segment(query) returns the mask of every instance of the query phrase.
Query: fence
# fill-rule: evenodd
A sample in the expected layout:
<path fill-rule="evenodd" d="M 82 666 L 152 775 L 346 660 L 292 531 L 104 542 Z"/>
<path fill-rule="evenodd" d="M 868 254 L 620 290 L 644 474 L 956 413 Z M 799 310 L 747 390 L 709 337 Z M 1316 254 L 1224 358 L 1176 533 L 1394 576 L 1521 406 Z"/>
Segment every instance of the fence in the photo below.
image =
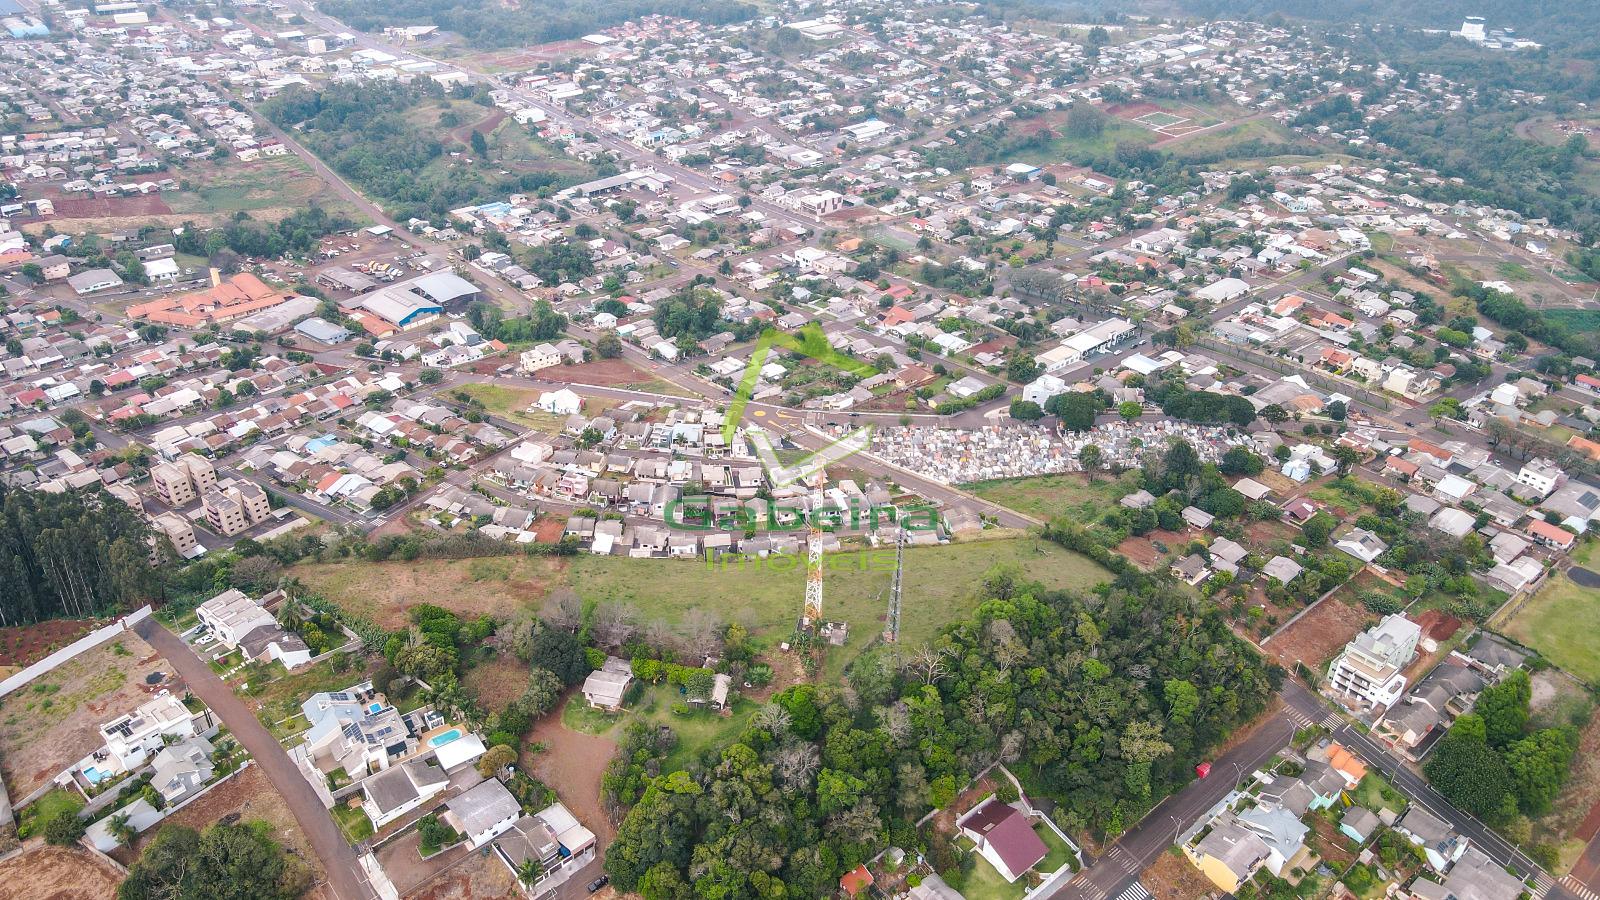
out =
<path fill-rule="evenodd" d="M 150 606 L 145 606 L 112 624 L 102 627 L 39 661 L 14 674 L 0 682 L 0 698 L 19 689 L 38 677 L 49 672 L 79 655 L 119 636 L 150 615 Z"/>

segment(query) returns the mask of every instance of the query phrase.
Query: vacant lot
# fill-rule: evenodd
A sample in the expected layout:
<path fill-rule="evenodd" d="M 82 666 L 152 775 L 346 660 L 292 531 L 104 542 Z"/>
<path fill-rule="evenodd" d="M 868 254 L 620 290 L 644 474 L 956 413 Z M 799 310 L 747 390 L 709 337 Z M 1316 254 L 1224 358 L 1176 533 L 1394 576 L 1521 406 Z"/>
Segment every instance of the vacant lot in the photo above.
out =
<path fill-rule="evenodd" d="M 621 359 L 601 359 L 575 365 L 563 365 L 540 370 L 536 377 L 542 381 L 594 385 L 681 397 L 691 397 L 695 395 L 665 380 L 638 368 Z"/>
<path fill-rule="evenodd" d="M 337 195 L 297 156 L 287 155 L 241 162 L 231 159 L 224 165 L 205 164 L 202 168 L 183 172 L 184 182 L 193 188 L 164 194 L 173 214 L 202 220 L 226 218 L 243 211 L 258 219 L 275 220 L 314 202 L 349 216 L 353 212 L 337 201 Z"/>
<path fill-rule="evenodd" d="M 622 600 L 635 606 L 647 617 L 678 623 L 691 608 L 707 608 L 748 626 L 757 637 L 780 638 L 792 632 L 804 593 L 804 559 L 776 556 L 758 564 L 733 562 L 712 568 L 703 561 L 647 560 L 580 556 L 571 561 L 571 587 L 587 600 Z M 928 640 L 944 625 L 965 616 L 977 605 L 979 580 L 993 565 L 1017 565 L 1027 579 L 1039 581 L 1052 588 L 1086 589 L 1106 579 L 1108 573 L 1086 558 L 1035 537 L 906 549 L 900 643 L 915 647 Z M 832 554 L 825 560 L 824 617 L 850 624 L 847 653 L 833 655 L 841 666 L 881 632 L 894 565 L 893 549 Z"/>
<path fill-rule="evenodd" d="M 17 626 L 0 629 L 0 666 L 25 667 L 80 638 L 90 631 L 108 623 L 100 620 L 76 620 L 54 619 L 26 626 Z"/>
<path fill-rule="evenodd" d="M 437 604 L 467 618 L 485 614 L 506 618 L 522 609 L 539 610 L 552 589 L 567 586 L 588 602 L 618 601 L 632 605 L 645 623 L 659 621 L 676 626 L 691 609 L 704 608 L 749 628 L 755 637 L 772 646 L 793 632 L 804 593 L 804 558 L 789 556 L 746 562 L 736 559 L 712 567 L 702 560 L 638 559 L 581 555 L 567 559 L 513 556 L 475 559 L 372 563 L 360 561 L 295 565 L 289 572 L 312 590 L 388 629 L 405 627 L 408 608 L 425 603 Z M 1004 563 L 1019 568 L 1024 577 L 1057 589 L 1086 589 L 1106 579 L 1107 573 L 1087 558 L 1037 538 L 1023 537 L 907 549 L 903 593 L 901 642 L 914 646 L 929 640 L 943 625 L 967 615 L 979 601 L 979 580 L 993 566 Z M 846 653 L 831 655 L 829 669 L 841 668 L 882 631 L 894 561 L 893 549 L 841 552 L 828 556 L 824 590 L 826 618 L 850 624 Z"/>
<path fill-rule="evenodd" d="M 538 410 L 529 411 L 529 407 L 537 401 L 541 391 L 537 390 L 479 383 L 460 385 L 450 391 L 451 395 L 461 393 L 481 403 L 492 414 L 518 423 L 547 434 L 559 434 L 564 426 L 564 417 Z"/>
<path fill-rule="evenodd" d="M 552 558 L 510 556 L 460 560 L 427 560 L 377 563 L 351 562 L 298 565 L 291 570 L 307 587 L 388 630 L 407 626 L 407 609 L 425 603 L 438 605 L 467 618 L 482 615 L 508 616 L 520 608 L 538 608 L 551 587 L 564 581 L 562 561 Z"/>
<path fill-rule="evenodd" d="M 1080 473 L 1063 474 L 1014 479 L 999 479 L 964 485 L 965 489 L 994 503 L 1047 522 L 1059 518 L 1071 518 L 1081 522 L 1097 519 L 1116 504 L 1118 499 L 1132 488 L 1116 479 L 1101 477 L 1093 482 Z"/>
<path fill-rule="evenodd" d="M 306 862 L 318 880 L 322 877 L 320 860 L 314 852 L 291 811 L 258 765 L 252 764 L 234 777 L 210 790 L 200 798 L 165 820 L 164 824 L 173 824 L 201 830 L 227 816 L 236 815 L 241 823 L 263 821 L 272 825 L 272 838 Z M 154 829 L 140 836 L 133 849 L 141 853 L 159 829 Z"/>
<path fill-rule="evenodd" d="M 143 641 L 131 633 L 79 656 L 0 701 L 0 773 L 13 800 L 19 800 L 104 743 L 97 729 L 104 721 L 133 710 L 156 690 L 146 685 L 146 675 L 167 670 L 164 661 Z"/>
<path fill-rule="evenodd" d="M 0 893 L 12 900 L 103 900 L 115 896 L 118 884 L 122 881 L 121 873 L 98 857 L 80 849 L 40 845 L 0 863 Z"/>
<path fill-rule="evenodd" d="M 1600 684 L 1600 645 L 1593 637 L 1600 632 L 1600 592 L 1580 587 L 1565 574 L 1552 576 L 1534 598 L 1502 628 L 1508 636 L 1538 651 L 1556 665 L 1592 686 Z"/>
<path fill-rule="evenodd" d="M 547 715 L 538 720 L 528 735 L 528 741 L 544 745 L 546 751 L 536 754 L 524 753 L 519 764 L 542 782 L 556 790 L 563 803 L 596 834 L 602 850 L 614 833 L 610 819 L 603 808 L 601 798 L 602 777 L 616 750 L 616 744 L 610 737 L 568 727 L 565 723 L 571 710 L 574 717 L 585 704 L 582 695 L 575 690 L 568 693 L 567 706 L 561 707 L 556 715 Z"/>
<path fill-rule="evenodd" d="M 1376 618 L 1355 600 L 1353 592 L 1346 587 L 1308 612 L 1265 644 L 1264 649 L 1279 664 L 1291 669 L 1298 662 L 1302 662 L 1314 671 L 1320 672 L 1325 664 L 1344 647 L 1346 643 Z"/>

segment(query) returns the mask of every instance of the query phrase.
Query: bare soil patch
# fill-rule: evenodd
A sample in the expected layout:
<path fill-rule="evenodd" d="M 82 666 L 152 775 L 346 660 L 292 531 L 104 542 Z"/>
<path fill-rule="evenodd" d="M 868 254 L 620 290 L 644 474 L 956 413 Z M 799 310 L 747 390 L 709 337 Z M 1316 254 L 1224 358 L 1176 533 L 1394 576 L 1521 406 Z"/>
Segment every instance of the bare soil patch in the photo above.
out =
<path fill-rule="evenodd" d="M 413 900 L 486 900 L 517 896 L 521 894 L 511 874 L 499 859 L 478 854 L 470 856 L 410 894 Z"/>
<path fill-rule="evenodd" d="M 566 522 L 564 517 L 545 515 L 533 522 L 533 530 L 536 536 L 536 543 L 554 543 L 559 541 L 563 534 Z"/>
<path fill-rule="evenodd" d="M 61 197 L 53 201 L 57 218 L 114 218 L 172 214 L 172 210 L 162 197 L 156 194 L 139 195 L 109 198 L 81 198 Z"/>
<path fill-rule="evenodd" d="M 1179 854 L 1174 852 L 1162 852 L 1140 875 L 1140 881 L 1157 900 L 1193 900 L 1217 895 L 1216 889 L 1202 873 Z"/>
<path fill-rule="evenodd" d="M 1280 633 L 1264 646 L 1268 654 L 1281 665 L 1291 669 L 1296 662 L 1302 662 L 1314 671 L 1320 671 L 1323 664 L 1330 659 L 1370 622 L 1372 617 L 1365 608 L 1353 602 L 1342 592 L 1328 598 Z"/>
<path fill-rule="evenodd" d="M 0 863 L 0 885 L 5 885 L 4 895 L 12 900 L 104 900 L 115 895 L 123 875 L 101 858 L 81 849 L 60 847 L 42 844 Z"/>
<path fill-rule="evenodd" d="M 579 693 L 573 690 L 563 704 L 539 720 L 527 735 L 529 741 L 542 744 L 548 749 L 538 754 L 523 753 L 519 764 L 557 792 L 561 800 L 597 837 L 598 848 L 602 853 L 616 831 L 601 802 L 601 779 L 616 750 L 616 744 L 607 737 L 587 734 L 569 729 L 562 722 L 566 703 L 583 702 Z"/>
<path fill-rule="evenodd" d="M 1314 844 L 1315 852 L 1336 871 L 1342 871 L 1355 860 L 1356 854 L 1350 850 L 1351 840 L 1339 831 L 1332 821 L 1320 814 L 1311 817 L 1316 837 Z"/>
<path fill-rule="evenodd" d="M 451 133 L 454 139 L 464 145 L 470 146 L 471 133 L 475 131 L 482 133 L 486 136 L 491 132 L 507 117 L 503 110 L 496 108 L 489 115 L 476 123 L 460 127 Z"/>
<path fill-rule="evenodd" d="M 620 386 L 650 381 L 653 376 L 620 359 L 609 359 L 592 361 L 579 364 L 558 366 L 540 370 L 538 376 L 539 380 L 567 383 L 580 383 L 604 386 Z"/>
<path fill-rule="evenodd" d="M 1244 526 L 1246 547 L 1252 550 L 1261 550 L 1281 541 L 1291 541 L 1297 532 L 1293 527 L 1281 521 L 1273 520 L 1254 521 Z"/>
<path fill-rule="evenodd" d="M 1410 617 L 1421 627 L 1423 635 L 1437 642 L 1443 642 L 1453 637 L 1462 625 L 1462 621 L 1458 618 L 1438 610 L 1429 609 Z"/>
<path fill-rule="evenodd" d="M 171 674 L 170 666 L 147 644 L 133 633 L 129 633 L 81 655 L 0 700 L 0 773 L 13 800 L 19 801 L 102 744 L 98 726 L 108 719 L 131 711 L 163 687 L 176 688 L 169 680 L 155 685 L 146 684 L 147 676 L 159 672 Z"/>
<path fill-rule="evenodd" d="M 491 659 L 473 666 L 465 675 L 464 680 L 467 687 L 474 692 L 485 708 L 498 711 L 503 709 L 527 688 L 529 676 L 529 666 L 507 653 L 502 651 Z"/>
<path fill-rule="evenodd" d="M 66 646 L 93 630 L 106 624 L 103 620 L 58 620 L 40 622 L 32 625 L 0 628 L 0 666 L 12 666 L 25 667 Z"/>
<path fill-rule="evenodd" d="M 1156 112 L 1166 112 L 1160 107 L 1151 103 L 1129 103 L 1107 106 L 1104 110 L 1109 114 L 1120 118 L 1133 119 Z"/>
<path fill-rule="evenodd" d="M 1116 551 L 1129 559 L 1145 571 L 1150 571 L 1160 566 L 1170 555 L 1180 553 L 1190 540 L 1186 533 L 1155 530 L 1143 536 L 1130 537 L 1117 546 Z M 1158 542 L 1167 548 L 1166 552 L 1155 546 Z"/>

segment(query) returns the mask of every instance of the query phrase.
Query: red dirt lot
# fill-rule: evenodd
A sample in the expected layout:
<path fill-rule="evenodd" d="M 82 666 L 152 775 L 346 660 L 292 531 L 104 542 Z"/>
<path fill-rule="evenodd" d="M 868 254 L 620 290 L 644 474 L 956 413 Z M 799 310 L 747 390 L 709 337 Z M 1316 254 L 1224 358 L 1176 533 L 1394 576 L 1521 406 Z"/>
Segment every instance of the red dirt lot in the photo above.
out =
<path fill-rule="evenodd" d="M 539 518 L 533 524 L 533 530 L 536 536 L 536 543 L 557 543 L 563 535 L 566 521 L 564 517 L 547 515 Z"/>
<path fill-rule="evenodd" d="M 26 667 L 108 622 L 89 619 L 85 620 L 50 620 L 26 626 L 0 628 L 0 666 Z"/>
<path fill-rule="evenodd" d="M 543 381 L 588 384 L 602 386 L 615 386 L 645 382 L 651 379 L 651 375 L 620 359 L 599 360 L 573 365 L 563 365 L 540 370 L 537 377 Z"/>
<path fill-rule="evenodd" d="M 1320 671 L 1321 665 L 1333 656 L 1372 620 L 1371 614 L 1358 604 L 1347 600 L 1342 592 L 1321 603 L 1289 627 L 1265 644 L 1266 652 L 1281 665 L 1291 669 L 1296 662 L 1302 662 L 1315 671 Z"/>
<path fill-rule="evenodd" d="M 1150 571 L 1156 568 L 1171 554 L 1180 554 L 1189 542 L 1189 535 L 1184 532 L 1173 532 L 1161 530 L 1154 530 L 1143 536 L 1130 537 L 1117 546 L 1116 552 L 1132 561 L 1143 570 Z M 1159 542 L 1168 548 L 1168 552 L 1164 553 L 1152 543 Z"/>
<path fill-rule="evenodd" d="M 562 722 L 565 703 L 537 721 L 527 736 L 527 741 L 544 744 L 546 751 L 538 754 L 523 753 L 520 766 L 556 791 L 562 802 L 582 822 L 595 833 L 601 854 L 616 832 L 602 804 L 601 779 L 616 750 L 616 744 L 607 737 L 587 734 L 569 729 Z M 567 702 L 583 702 L 581 695 L 575 690 L 568 692 Z"/>
<path fill-rule="evenodd" d="M 1166 112 L 1161 107 L 1151 103 L 1132 103 L 1109 106 L 1104 109 L 1110 115 L 1131 120 L 1155 112 Z"/>
<path fill-rule="evenodd" d="M 171 214 L 172 210 L 158 194 L 141 195 L 111 198 L 60 198 L 53 200 L 56 218 L 102 218 L 148 216 Z"/>
<path fill-rule="evenodd" d="M 1427 610 L 1411 617 L 1421 628 L 1424 636 L 1432 639 L 1437 642 L 1442 642 L 1451 638 L 1459 629 L 1463 623 L 1460 619 L 1438 610 Z"/>
<path fill-rule="evenodd" d="M 12 900 L 103 900 L 114 896 L 123 875 L 101 858 L 81 849 L 40 845 L 0 863 L 0 895 Z"/>

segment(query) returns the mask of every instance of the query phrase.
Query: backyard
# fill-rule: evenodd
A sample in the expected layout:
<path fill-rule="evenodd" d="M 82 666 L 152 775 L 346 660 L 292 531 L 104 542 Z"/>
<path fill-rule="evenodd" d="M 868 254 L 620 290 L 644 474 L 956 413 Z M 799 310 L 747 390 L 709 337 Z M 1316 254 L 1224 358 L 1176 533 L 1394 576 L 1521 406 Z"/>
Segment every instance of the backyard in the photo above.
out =
<path fill-rule="evenodd" d="M 959 884 L 951 884 L 969 900 L 1020 900 L 1027 892 L 1031 876 L 1025 875 L 1014 882 L 1008 882 L 991 863 L 974 852 L 974 867 L 965 873 Z M 1047 856 L 1031 871 L 1041 875 L 1054 872 L 1070 863 L 1073 855 L 1069 846 L 1047 825 L 1035 823 L 1034 830 L 1048 848 Z M 964 847 L 970 847 L 971 841 L 963 839 L 959 843 Z"/>
<path fill-rule="evenodd" d="M 599 736 L 615 742 L 626 723 L 635 719 L 672 728 L 678 739 L 677 745 L 663 761 L 662 772 L 685 767 L 689 761 L 706 750 L 727 745 L 741 732 L 760 704 L 742 699 L 736 700 L 730 713 L 726 715 L 704 708 L 690 707 L 687 714 L 673 711 L 673 707 L 684 701 L 679 687 L 662 683 L 647 687 L 637 700 L 620 712 L 611 713 L 591 708 L 577 694 L 561 713 L 562 725 L 574 731 Z"/>

